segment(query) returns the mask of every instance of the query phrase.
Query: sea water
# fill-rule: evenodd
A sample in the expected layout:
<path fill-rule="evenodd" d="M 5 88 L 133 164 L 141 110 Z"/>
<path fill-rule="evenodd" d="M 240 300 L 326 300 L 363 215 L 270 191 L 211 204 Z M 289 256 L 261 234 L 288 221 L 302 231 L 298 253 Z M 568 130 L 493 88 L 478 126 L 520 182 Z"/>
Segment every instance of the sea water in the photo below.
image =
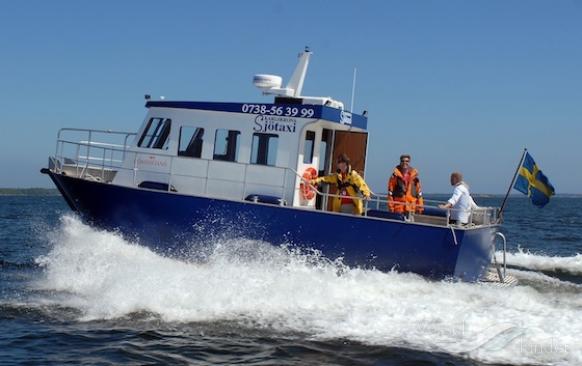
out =
<path fill-rule="evenodd" d="M 533 208 L 525 198 L 510 198 L 503 229 L 509 244 L 509 273 L 521 280 L 518 286 L 504 288 L 490 285 L 429 280 L 413 274 L 348 268 L 338 259 L 323 258 L 316 252 L 300 252 L 291 247 L 274 247 L 265 243 L 241 239 L 209 241 L 201 251 L 205 259 L 188 262 L 163 257 L 117 234 L 93 229 L 71 214 L 60 197 L 18 197 L 0 196 L 0 364 L 174 364 L 335 365 L 542 364 L 575 365 L 582 363 L 582 197 L 556 197 L 544 210 Z M 498 206 L 500 198 L 477 198 L 481 206 Z"/>

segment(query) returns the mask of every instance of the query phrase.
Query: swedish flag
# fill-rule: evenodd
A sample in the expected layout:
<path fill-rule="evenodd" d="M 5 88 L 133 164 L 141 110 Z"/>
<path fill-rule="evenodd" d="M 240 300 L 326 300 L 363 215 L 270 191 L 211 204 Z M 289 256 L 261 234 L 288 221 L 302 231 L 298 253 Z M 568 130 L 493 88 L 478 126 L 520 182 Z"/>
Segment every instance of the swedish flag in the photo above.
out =
<path fill-rule="evenodd" d="M 539 168 L 529 153 L 526 152 L 521 166 L 518 172 L 518 176 L 513 188 L 529 196 L 533 204 L 539 207 L 543 207 L 548 203 L 551 196 L 555 194 L 554 188 L 547 178 Z"/>

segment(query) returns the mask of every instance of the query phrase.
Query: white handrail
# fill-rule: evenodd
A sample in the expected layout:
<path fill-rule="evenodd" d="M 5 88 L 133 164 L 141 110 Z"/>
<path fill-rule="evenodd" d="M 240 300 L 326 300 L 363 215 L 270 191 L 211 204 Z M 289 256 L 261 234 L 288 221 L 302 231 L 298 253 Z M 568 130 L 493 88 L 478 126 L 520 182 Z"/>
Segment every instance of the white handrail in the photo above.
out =
<path fill-rule="evenodd" d="M 236 162 L 229 163 L 244 166 L 243 180 L 231 179 L 209 178 L 210 163 L 215 160 L 207 159 L 197 159 L 206 161 L 206 173 L 205 177 L 173 173 L 173 159 L 178 157 L 165 153 L 148 150 L 147 155 L 158 156 L 170 159 L 170 170 L 166 173 L 137 167 L 137 159 L 138 155 L 145 152 L 130 150 L 129 146 L 97 142 L 89 140 L 77 142 L 60 139 L 57 142 L 57 160 L 61 161 L 60 165 L 56 164 L 54 169 L 58 172 L 63 171 L 65 166 L 74 167 L 77 177 L 84 177 L 89 169 L 101 170 L 101 178 L 105 180 L 105 171 L 130 170 L 133 174 L 133 186 L 137 184 L 137 172 L 168 175 L 168 189 L 170 191 L 174 176 L 192 177 L 205 180 L 204 185 L 204 194 L 208 196 L 209 181 L 223 181 L 243 183 L 242 195 L 244 200 L 247 192 L 248 164 Z M 343 198 L 338 194 L 325 193 L 313 186 L 294 169 L 283 167 L 274 167 L 283 170 L 284 179 L 282 184 L 256 184 L 280 191 L 282 196 L 298 190 L 300 186 L 296 186 L 289 192 L 289 184 L 296 185 L 297 180 L 289 179 L 288 170 L 303 182 L 307 183 L 316 194 L 326 199 L 330 197 L 337 198 Z M 470 217 L 470 223 L 474 225 L 496 224 L 496 209 L 488 207 L 471 208 Z M 378 211 L 383 204 L 387 203 L 388 195 L 381 195 L 371 192 L 371 198 L 356 196 L 351 198 L 365 201 L 366 209 L 363 215 L 367 215 L 368 207 L 370 202 L 375 202 Z M 76 147 L 75 158 L 64 157 L 64 148 L 66 144 Z M 127 153 L 134 153 L 133 168 L 124 167 L 123 162 Z M 116 133 L 118 132 L 107 131 L 76 129 L 61 129 L 59 133 L 70 130 L 75 131 L 88 132 L 92 138 L 92 132 Z M 451 212 L 463 210 L 449 208 L 445 209 L 438 209 L 446 211 L 444 218 L 449 226 Z M 444 201 L 426 200 L 422 207 L 431 208 L 439 208 L 426 203 L 440 203 Z M 477 224 L 474 219 L 477 214 L 489 220 Z M 115 152 L 122 153 L 124 159 L 118 160 L 113 158 Z M 100 148 L 103 152 L 102 156 L 91 156 L 91 150 L 99 152 Z M 409 203 L 393 201 L 393 205 L 406 205 Z M 87 148 L 86 155 L 81 155 L 81 148 Z M 111 158 L 106 158 L 108 150 Z M 419 213 L 411 213 L 411 215 L 419 215 Z M 72 164 L 66 162 L 72 160 Z M 128 134 L 121 132 L 117 134 Z"/>
<path fill-rule="evenodd" d="M 379 203 L 387 202 L 389 195 L 378 195 L 371 191 L 371 196 L 375 197 L 368 199 L 359 196 L 349 197 L 352 199 L 356 199 L 365 201 L 366 205 L 370 202 L 377 202 L 377 207 L 379 207 Z M 287 168 L 291 171 L 305 183 L 308 183 L 310 188 L 318 195 L 326 197 L 330 197 L 343 198 L 344 196 L 322 192 L 301 176 L 298 172 L 291 168 Z M 470 212 L 469 223 L 473 223 L 473 219 L 474 213 L 478 213 L 482 212 L 484 215 L 490 212 L 496 215 L 497 209 L 492 207 L 478 207 L 476 208 L 472 208 L 468 211 Z M 451 212 L 467 212 L 467 210 L 448 208 L 441 208 L 436 205 L 424 205 L 420 207 L 437 208 L 446 211 L 446 220 L 449 226 L 451 226 L 450 221 Z M 405 206 L 410 203 L 405 202 L 393 201 L 391 204 Z M 446 201 L 428 200 L 423 200 L 426 202 L 444 203 Z M 493 223 L 497 222 L 495 215 L 492 214 L 491 221 Z"/>

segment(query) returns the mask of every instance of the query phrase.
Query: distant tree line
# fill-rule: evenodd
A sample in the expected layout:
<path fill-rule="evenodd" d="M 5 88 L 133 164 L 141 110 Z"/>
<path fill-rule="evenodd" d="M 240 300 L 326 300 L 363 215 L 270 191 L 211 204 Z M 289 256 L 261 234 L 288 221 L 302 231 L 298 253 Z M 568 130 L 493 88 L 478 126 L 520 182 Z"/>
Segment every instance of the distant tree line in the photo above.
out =
<path fill-rule="evenodd" d="M 58 195 L 59 193 L 57 189 L 37 188 L 0 188 L 0 195 L 8 195 L 31 196 L 49 196 Z"/>

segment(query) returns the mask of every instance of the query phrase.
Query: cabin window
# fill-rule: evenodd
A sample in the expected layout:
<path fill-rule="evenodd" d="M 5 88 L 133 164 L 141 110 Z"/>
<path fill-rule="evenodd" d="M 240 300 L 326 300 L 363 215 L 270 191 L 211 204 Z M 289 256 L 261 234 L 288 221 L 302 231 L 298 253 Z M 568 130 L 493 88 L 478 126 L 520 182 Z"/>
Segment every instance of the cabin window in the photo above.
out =
<path fill-rule="evenodd" d="M 327 149 L 328 145 L 327 141 L 322 140 L 320 143 L 320 147 L 319 154 L 320 157 L 318 170 L 321 172 L 326 170 L 326 162 L 328 162 L 329 158 Z"/>
<path fill-rule="evenodd" d="M 315 132 L 313 131 L 306 131 L 306 135 L 304 143 L 303 162 L 305 164 L 311 164 L 313 160 L 314 147 L 315 143 Z"/>
<path fill-rule="evenodd" d="M 232 161 L 237 161 L 238 157 L 239 140 L 240 132 L 235 130 L 218 129 L 216 130 L 213 160 Z"/>
<path fill-rule="evenodd" d="M 334 135 L 333 130 L 327 129 L 323 129 L 322 132 L 321 140 L 319 144 L 319 173 L 325 175 L 331 168 L 330 163 L 331 157 L 332 159 L 331 152 L 331 144 Z"/>
<path fill-rule="evenodd" d="M 171 119 L 155 118 L 151 118 L 148 122 L 143 134 L 139 140 L 138 147 L 159 149 L 166 148 L 167 150 L 167 144 L 171 126 Z"/>
<path fill-rule="evenodd" d="M 179 143 L 178 156 L 190 157 L 195 158 L 201 158 L 202 152 L 203 140 L 204 132 L 204 128 L 199 128 L 187 126 L 183 126 L 180 130 L 180 136 Z"/>
<path fill-rule="evenodd" d="M 275 134 L 255 133 L 253 135 L 251 155 L 251 164 L 275 166 L 276 164 L 278 145 L 278 140 L 279 136 Z"/>

